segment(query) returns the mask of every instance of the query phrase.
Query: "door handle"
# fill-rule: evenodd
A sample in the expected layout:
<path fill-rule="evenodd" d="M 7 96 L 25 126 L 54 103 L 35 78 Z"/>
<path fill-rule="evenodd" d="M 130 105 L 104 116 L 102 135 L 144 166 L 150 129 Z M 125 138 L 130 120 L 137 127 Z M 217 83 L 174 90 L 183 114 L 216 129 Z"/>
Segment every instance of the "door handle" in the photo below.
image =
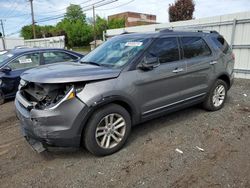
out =
<path fill-rule="evenodd" d="M 210 62 L 210 65 L 213 65 L 219 63 L 217 61 L 214 61 Z"/>
<path fill-rule="evenodd" d="M 184 69 L 182 68 L 177 68 L 171 72 L 176 73 L 178 73 L 184 71 Z"/>

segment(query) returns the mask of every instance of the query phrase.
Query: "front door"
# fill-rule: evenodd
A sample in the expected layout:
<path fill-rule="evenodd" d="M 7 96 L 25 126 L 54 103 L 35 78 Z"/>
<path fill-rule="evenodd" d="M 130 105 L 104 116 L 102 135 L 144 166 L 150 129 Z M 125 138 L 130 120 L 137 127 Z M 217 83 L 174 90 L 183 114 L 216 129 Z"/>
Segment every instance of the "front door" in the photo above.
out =
<path fill-rule="evenodd" d="M 145 54 L 146 57 L 152 57 L 154 56 L 159 58 L 160 66 L 156 67 L 151 70 L 145 71 L 137 68 L 137 80 L 136 85 L 138 93 L 138 102 L 140 103 L 142 115 L 149 115 L 152 113 L 159 112 L 173 105 L 179 101 L 183 99 L 181 95 L 182 88 L 185 83 L 184 77 L 186 72 L 186 66 L 185 61 L 180 60 L 180 52 L 177 37 L 169 37 L 165 38 L 160 38 L 155 40 L 154 42 Z"/>

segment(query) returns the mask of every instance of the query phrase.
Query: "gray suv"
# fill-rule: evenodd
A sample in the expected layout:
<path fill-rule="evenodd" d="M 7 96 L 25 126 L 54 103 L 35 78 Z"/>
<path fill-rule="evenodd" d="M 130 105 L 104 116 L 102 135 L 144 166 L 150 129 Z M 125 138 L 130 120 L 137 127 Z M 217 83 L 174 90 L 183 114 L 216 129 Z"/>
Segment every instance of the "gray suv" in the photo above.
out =
<path fill-rule="evenodd" d="M 44 151 L 48 146 L 67 147 L 76 147 L 85 146 L 87 150 L 96 155 L 109 155 L 119 150 L 125 143 L 131 130 L 131 126 L 162 115 L 193 105 L 201 103 L 206 110 L 215 111 L 223 107 L 229 90 L 233 82 L 234 55 L 227 43 L 221 35 L 214 31 L 207 32 L 203 31 L 190 32 L 184 31 L 163 30 L 158 32 L 150 33 L 124 34 L 112 38 L 84 57 L 80 63 L 70 63 L 47 65 L 29 70 L 22 74 L 19 89 L 16 95 L 15 103 L 17 115 L 20 120 L 23 134 L 36 151 Z"/>

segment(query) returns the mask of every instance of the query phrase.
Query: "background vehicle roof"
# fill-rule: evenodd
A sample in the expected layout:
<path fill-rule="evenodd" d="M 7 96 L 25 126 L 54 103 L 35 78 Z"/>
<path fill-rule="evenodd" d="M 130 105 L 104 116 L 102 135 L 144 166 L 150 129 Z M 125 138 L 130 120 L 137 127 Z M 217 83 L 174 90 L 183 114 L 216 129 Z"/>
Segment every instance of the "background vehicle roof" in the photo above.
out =
<path fill-rule="evenodd" d="M 13 49 L 8 52 L 13 53 L 11 54 L 16 55 L 28 52 L 44 51 L 48 51 L 52 50 L 51 51 L 55 50 L 68 52 L 79 56 L 83 56 L 82 54 L 72 51 L 67 50 L 60 48 L 21 48 L 19 49 Z"/>

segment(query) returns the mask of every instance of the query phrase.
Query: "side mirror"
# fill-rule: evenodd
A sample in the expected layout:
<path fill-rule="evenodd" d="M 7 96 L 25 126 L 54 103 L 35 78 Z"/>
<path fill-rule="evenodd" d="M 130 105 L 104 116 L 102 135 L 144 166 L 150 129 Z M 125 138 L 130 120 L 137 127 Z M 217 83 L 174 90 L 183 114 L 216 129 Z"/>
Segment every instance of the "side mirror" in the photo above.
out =
<path fill-rule="evenodd" d="M 1 68 L 1 71 L 7 73 L 8 73 L 12 70 L 9 66 L 5 66 Z"/>
<path fill-rule="evenodd" d="M 157 57 L 150 57 L 150 58 L 145 56 L 143 60 L 138 67 L 143 70 L 152 70 L 154 68 L 159 66 L 160 65 L 159 58 Z"/>

